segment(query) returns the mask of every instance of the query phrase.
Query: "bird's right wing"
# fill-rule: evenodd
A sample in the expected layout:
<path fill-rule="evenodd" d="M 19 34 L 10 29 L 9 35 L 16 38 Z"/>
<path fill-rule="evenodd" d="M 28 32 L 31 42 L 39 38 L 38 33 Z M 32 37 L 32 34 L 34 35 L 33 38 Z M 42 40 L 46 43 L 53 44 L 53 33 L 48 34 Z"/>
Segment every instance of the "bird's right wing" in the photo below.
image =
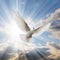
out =
<path fill-rule="evenodd" d="M 26 32 L 30 31 L 30 29 L 28 25 L 25 21 L 20 15 L 18 12 L 14 12 L 13 15 L 14 13 L 14 17 L 20 29 L 21 29 Z"/>
<path fill-rule="evenodd" d="M 48 23 L 48 24 L 41 26 L 34 30 L 33 31 L 33 35 L 37 36 L 42 34 L 44 32 L 48 30 L 51 24 L 52 23 Z"/>

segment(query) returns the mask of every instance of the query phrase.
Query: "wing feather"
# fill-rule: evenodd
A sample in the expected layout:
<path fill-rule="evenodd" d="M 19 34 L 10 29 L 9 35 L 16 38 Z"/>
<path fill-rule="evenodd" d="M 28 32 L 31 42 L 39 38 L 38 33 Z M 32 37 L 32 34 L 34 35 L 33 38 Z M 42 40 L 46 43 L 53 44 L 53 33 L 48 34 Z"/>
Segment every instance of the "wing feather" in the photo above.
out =
<path fill-rule="evenodd" d="M 16 21 L 20 29 L 21 29 L 26 32 L 30 31 L 30 29 L 28 25 L 25 21 L 20 15 L 18 12 L 15 12 L 14 15 Z"/>

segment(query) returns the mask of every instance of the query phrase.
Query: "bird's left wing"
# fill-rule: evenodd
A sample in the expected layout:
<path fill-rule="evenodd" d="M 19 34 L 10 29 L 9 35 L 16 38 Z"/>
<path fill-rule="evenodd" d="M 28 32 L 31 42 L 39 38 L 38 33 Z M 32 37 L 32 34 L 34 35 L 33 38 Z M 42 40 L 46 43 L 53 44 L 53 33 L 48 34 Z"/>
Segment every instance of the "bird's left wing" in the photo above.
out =
<path fill-rule="evenodd" d="M 30 31 L 30 29 L 28 25 L 25 21 L 20 15 L 18 12 L 14 12 L 13 14 L 16 21 L 20 29 L 21 29 L 26 32 Z"/>

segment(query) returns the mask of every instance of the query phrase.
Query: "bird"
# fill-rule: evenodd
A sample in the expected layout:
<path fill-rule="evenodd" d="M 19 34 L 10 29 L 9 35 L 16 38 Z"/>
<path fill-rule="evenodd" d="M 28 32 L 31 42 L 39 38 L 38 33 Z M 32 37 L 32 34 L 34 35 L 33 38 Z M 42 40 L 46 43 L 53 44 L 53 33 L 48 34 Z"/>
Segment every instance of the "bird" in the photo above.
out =
<path fill-rule="evenodd" d="M 41 25 L 37 28 L 33 28 L 31 31 L 31 29 L 27 23 L 24 19 L 19 13 L 20 12 L 14 12 L 13 15 L 19 27 L 24 33 L 25 34 L 20 34 L 20 36 L 22 39 L 23 41 L 23 39 L 27 42 L 29 42 L 33 35 L 36 36 L 42 34 L 45 30 L 49 28 L 50 24 L 51 23 L 45 24 L 47 25 L 43 24 L 45 25 Z"/>

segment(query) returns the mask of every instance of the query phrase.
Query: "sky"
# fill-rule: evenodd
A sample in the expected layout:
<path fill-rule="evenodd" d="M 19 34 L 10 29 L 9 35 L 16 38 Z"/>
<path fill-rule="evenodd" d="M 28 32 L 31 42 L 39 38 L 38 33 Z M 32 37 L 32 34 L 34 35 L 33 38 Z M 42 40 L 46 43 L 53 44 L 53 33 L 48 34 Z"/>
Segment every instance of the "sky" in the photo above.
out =
<path fill-rule="evenodd" d="M 60 50 L 59 52 L 60 48 L 60 0 L 0 0 L 0 46 L 2 46 L 2 48 L 0 50 L 3 51 L 4 51 L 6 47 L 10 45 L 11 46 L 13 45 L 16 49 L 25 50 L 25 49 L 30 51 L 25 55 L 28 57 L 29 60 L 31 57 L 29 59 L 28 55 L 29 57 L 31 53 L 34 54 L 35 54 L 35 52 L 37 53 L 36 54 L 40 53 L 44 55 L 41 51 L 41 49 L 47 49 L 48 47 L 48 52 L 50 53 L 50 57 L 49 55 L 48 58 L 52 58 L 58 60 L 59 60 L 60 56 Z M 19 13 L 25 20 L 29 26 L 29 27 L 34 28 L 35 28 L 41 25 L 42 24 L 48 24 L 46 23 L 51 22 L 51 26 L 50 29 L 47 30 L 45 27 L 46 31 L 44 31 L 41 35 L 37 36 L 33 36 L 32 39 L 33 37 L 33 43 L 27 43 L 28 45 L 28 47 L 24 46 L 26 43 L 26 42 L 20 40 L 20 35 L 18 34 L 22 32 L 20 31 L 18 26 L 17 26 L 16 22 L 13 18 L 12 14 L 14 11 L 18 11 Z M 35 58 L 38 59 L 36 58 L 40 59 L 40 57 Z M 40 48 L 40 51 L 39 49 L 37 48 Z M 30 47 L 32 48 L 27 48 Z M 37 51 L 39 50 L 39 52 Z M 32 51 L 36 51 L 34 52 Z M 33 60 L 33 58 L 31 59 Z"/>

